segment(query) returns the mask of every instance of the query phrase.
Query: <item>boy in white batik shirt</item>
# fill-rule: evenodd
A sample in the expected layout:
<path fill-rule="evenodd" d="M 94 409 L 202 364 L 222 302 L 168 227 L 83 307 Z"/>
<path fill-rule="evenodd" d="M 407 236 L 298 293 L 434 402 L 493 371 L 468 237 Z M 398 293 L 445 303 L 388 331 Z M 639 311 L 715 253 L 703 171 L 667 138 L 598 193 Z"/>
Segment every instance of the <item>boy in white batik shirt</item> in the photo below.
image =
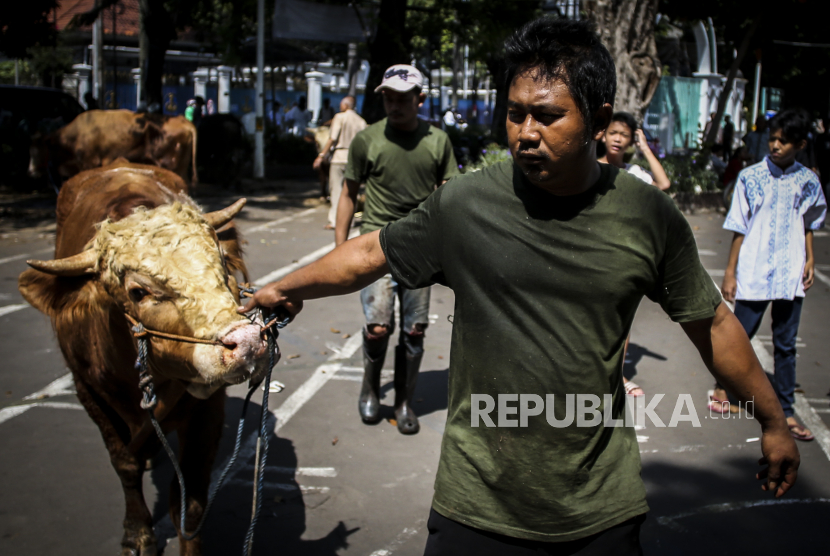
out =
<path fill-rule="evenodd" d="M 818 176 L 795 160 L 796 153 L 805 147 L 810 124 L 809 116 L 801 109 L 789 109 L 778 114 L 770 121 L 769 154 L 764 160 L 745 169 L 738 175 L 732 204 L 723 227 L 735 232 L 722 287 L 723 296 L 728 301 L 735 301 L 735 314 L 751 339 L 757 331 L 767 306 L 772 302 L 772 326 L 775 364 L 774 385 L 789 425 L 792 436 L 799 440 L 813 440 L 811 432 L 796 422 L 793 409 L 796 374 L 796 341 L 803 300 L 814 279 L 813 231 L 823 227 L 827 207 Z M 710 409 L 720 412 L 729 411 L 729 403 L 722 387 L 718 383 L 709 405 Z"/>

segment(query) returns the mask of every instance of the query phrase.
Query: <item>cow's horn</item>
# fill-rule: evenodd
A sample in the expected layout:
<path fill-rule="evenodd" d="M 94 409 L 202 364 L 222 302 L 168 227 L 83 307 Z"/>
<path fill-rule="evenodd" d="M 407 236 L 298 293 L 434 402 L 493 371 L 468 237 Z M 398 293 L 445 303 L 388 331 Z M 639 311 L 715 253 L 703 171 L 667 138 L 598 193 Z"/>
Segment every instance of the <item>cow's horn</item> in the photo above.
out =
<path fill-rule="evenodd" d="M 94 250 L 90 249 L 70 257 L 59 259 L 45 261 L 39 260 L 27 260 L 27 264 L 36 269 L 49 274 L 60 276 L 78 276 L 92 272 L 95 266 L 97 259 L 97 254 Z"/>
<path fill-rule="evenodd" d="M 241 198 L 233 204 L 221 210 L 204 214 L 204 218 L 212 227 L 216 229 L 220 228 L 232 220 L 242 209 L 246 203 L 247 199 L 245 198 Z"/>

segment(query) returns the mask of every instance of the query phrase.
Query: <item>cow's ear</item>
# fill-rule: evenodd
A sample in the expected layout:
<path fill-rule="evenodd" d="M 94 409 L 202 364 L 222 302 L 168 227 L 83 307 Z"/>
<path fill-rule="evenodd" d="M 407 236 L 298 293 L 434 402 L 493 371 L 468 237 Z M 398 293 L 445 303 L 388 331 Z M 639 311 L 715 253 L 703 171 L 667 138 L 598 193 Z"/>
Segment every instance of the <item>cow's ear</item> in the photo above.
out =
<path fill-rule="evenodd" d="M 17 280 L 17 288 L 27 303 L 42 313 L 50 317 L 54 317 L 75 299 L 82 286 L 89 281 L 87 277 L 73 277 L 57 276 L 30 268 L 22 273 Z"/>
<path fill-rule="evenodd" d="M 58 308 L 61 304 L 61 299 L 64 290 L 59 283 L 60 277 L 42 272 L 34 269 L 28 269 L 19 275 L 18 284 L 19 290 L 25 300 L 36 309 L 51 317 L 55 316 Z"/>
<path fill-rule="evenodd" d="M 243 282 L 249 282 L 248 272 L 243 257 L 243 251 L 242 247 L 243 239 L 235 226 L 231 223 L 216 231 L 223 253 L 228 272 L 231 274 L 240 273 Z"/>

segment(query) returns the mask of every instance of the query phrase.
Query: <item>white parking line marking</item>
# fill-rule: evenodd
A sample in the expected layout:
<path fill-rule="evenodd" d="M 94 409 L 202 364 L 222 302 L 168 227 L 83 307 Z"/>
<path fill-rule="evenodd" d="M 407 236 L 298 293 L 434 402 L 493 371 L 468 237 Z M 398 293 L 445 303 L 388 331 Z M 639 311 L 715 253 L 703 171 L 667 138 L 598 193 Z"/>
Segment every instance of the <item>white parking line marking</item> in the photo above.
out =
<path fill-rule="evenodd" d="M 718 253 L 712 250 L 704 249 L 699 249 L 697 254 L 704 256 L 716 256 L 719 254 Z"/>
<path fill-rule="evenodd" d="M 55 409 L 65 409 L 84 410 L 83 406 L 77 403 L 61 402 L 36 402 L 28 404 L 20 405 L 8 407 L 0 410 L 0 424 L 24 413 L 34 407 L 45 407 Z"/>
<path fill-rule="evenodd" d="M 830 278 L 819 270 L 815 268 L 814 273 L 815 277 L 825 284 L 826 285 L 830 286 Z"/>
<path fill-rule="evenodd" d="M 71 395 L 76 393 L 74 386 L 74 381 L 70 372 L 55 380 L 44 388 L 39 391 L 27 396 L 22 399 L 27 400 L 36 400 L 63 395 Z"/>
<path fill-rule="evenodd" d="M 415 527 L 410 527 L 404 528 L 402 532 L 397 535 L 394 540 L 390 542 L 387 546 L 371 553 L 370 556 L 390 556 L 396 550 L 402 546 L 414 536 L 418 533 L 425 523 L 425 519 L 421 518 L 415 523 Z"/>
<path fill-rule="evenodd" d="M 3 258 L 0 258 L 0 264 L 4 264 L 18 260 L 31 258 L 33 255 L 48 252 L 54 252 L 54 247 L 50 247 L 45 249 L 39 250 L 32 253 L 26 253 L 7 257 Z"/>
<path fill-rule="evenodd" d="M 808 403 L 815 404 L 830 404 L 830 398 L 805 398 L 805 399 Z"/>
<path fill-rule="evenodd" d="M 356 375 L 344 375 L 339 373 L 333 377 L 332 376 L 332 380 L 362 382 L 363 380 L 362 376 Z"/>
<path fill-rule="evenodd" d="M 707 269 L 707 271 L 711 277 L 722 277 L 726 274 L 724 270 L 715 270 Z"/>
<path fill-rule="evenodd" d="M 253 282 L 254 286 L 263 286 L 269 283 L 280 279 L 294 271 L 315 261 L 323 257 L 335 248 L 335 244 L 333 242 L 303 257 L 297 261 L 281 268 L 277 269 Z M 349 240 L 359 234 L 359 230 L 355 227 L 349 235 Z"/>
<path fill-rule="evenodd" d="M 255 226 L 246 230 L 242 230 L 243 234 L 250 234 L 267 230 L 272 227 L 289 222 L 297 218 L 307 216 L 317 211 L 319 207 L 315 207 L 301 212 Z"/>
<path fill-rule="evenodd" d="M 275 473 L 284 475 L 318 477 L 325 477 L 332 478 L 338 475 L 337 470 L 333 467 L 287 467 L 283 466 L 267 465 L 265 469 L 267 473 Z M 255 468 L 254 463 L 249 463 L 240 469 L 252 472 Z"/>
<path fill-rule="evenodd" d="M 19 405 L 17 406 L 7 407 L 0 410 L 0 424 L 22 414 L 30 409 L 33 405 Z"/>
<path fill-rule="evenodd" d="M 273 489 L 291 492 L 301 491 L 304 494 L 325 494 L 330 492 L 330 487 L 311 486 L 299 485 L 288 483 L 276 483 L 265 481 L 262 486 L 266 489 Z M 252 484 L 251 480 L 239 478 L 230 480 L 225 484 L 239 487 L 250 488 Z"/>
<path fill-rule="evenodd" d="M 0 307 L 0 317 L 4 316 L 11 313 L 30 307 L 29 303 L 23 303 L 21 304 L 17 304 Z"/>

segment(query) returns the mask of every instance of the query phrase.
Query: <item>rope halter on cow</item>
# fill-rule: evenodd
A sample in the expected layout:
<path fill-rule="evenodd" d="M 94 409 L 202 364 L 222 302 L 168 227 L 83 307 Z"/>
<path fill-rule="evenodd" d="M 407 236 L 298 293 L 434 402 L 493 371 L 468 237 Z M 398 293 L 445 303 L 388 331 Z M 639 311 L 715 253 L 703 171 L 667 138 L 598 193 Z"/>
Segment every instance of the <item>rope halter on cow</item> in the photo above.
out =
<path fill-rule="evenodd" d="M 258 433 L 255 472 L 256 487 L 254 497 L 252 518 L 246 535 L 244 553 L 250 555 L 252 548 L 254 531 L 260 512 L 262 497 L 265 465 L 267 460 L 269 432 L 267 428 L 268 404 L 271 372 L 280 359 L 280 352 L 277 342 L 279 331 L 288 324 L 290 317 L 276 311 L 266 316 L 259 307 L 257 310 L 263 324 L 261 331 L 268 343 L 269 361 L 268 369 L 263 380 L 253 383 L 254 378 L 252 375 L 248 393 L 244 401 L 240 418 L 233 452 L 211 493 L 199 524 L 192 533 L 187 533 L 185 528 L 186 508 L 186 493 L 184 479 L 176 458 L 154 413 L 158 402 L 148 364 L 150 338 L 154 337 L 183 342 L 222 345 L 222 342 L 166 333 L 145 328 L 142 323 L 125 313 L 132 326 L 131 330 L 138 343 L 138 354 L 135 365 L 139 373 L 139 387 L 142 392 L 141 408 L 145 409 L 160 441 L 172 463 L 179 483 L 181 498 L 179 531 L 184 539 L 192 540 L 199 534 L 219 489 L 236 461 L 240 448 L 248 404 L 253 393 L 264 382 L 261 410 L 260 428 Z M 255 289 L 240 286 L 240 291 L 243 296 L 251 297 Z"/>

